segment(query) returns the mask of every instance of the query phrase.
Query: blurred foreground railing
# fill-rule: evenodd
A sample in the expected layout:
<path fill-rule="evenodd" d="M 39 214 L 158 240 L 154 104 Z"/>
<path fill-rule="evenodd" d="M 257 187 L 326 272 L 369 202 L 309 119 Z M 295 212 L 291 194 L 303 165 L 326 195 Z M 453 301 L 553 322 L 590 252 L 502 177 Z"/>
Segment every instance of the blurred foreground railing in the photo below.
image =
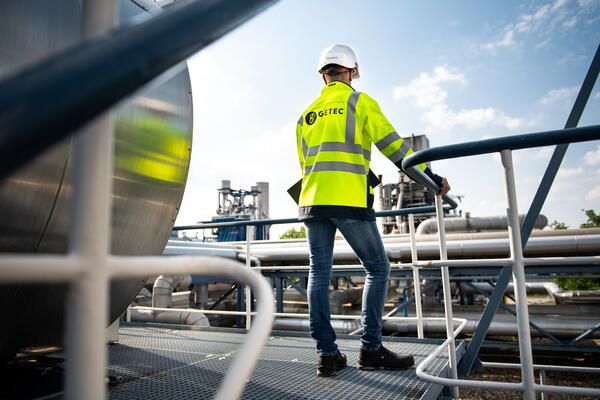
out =
<path fill-rule="evenodd" d="M 64 282 L 68 284 L 65 312 L 66 319 L 64 344 L 66 355 L 65 398 L 74 400 L 85 399 L 102 400 L 107 398 L 105 381 L 107 357 L 105 330 L 107 326 L 109 283 L 111 279 L 138 277 L 154 274 L 175 274 L 218 275 L 250 285 L 257 295 L 257 314 L 254 328 L 248 332 L 216 394 L 217 399 L 234 399 L 240 396 L 269 334 L 273 319 L 273 296 L 268 282 L 259 274 L 234 261 L 207 257 L 118 257 L 110 255 L 111 230 L 110 226 L 113 137 L 111 116 L 103 113 L 113 104 L 272 4 L 273 0 L 194 1 L 185 6 L 157 16 L 137 25 L 110 31 L 115 19 L 116 1 L 84 0 L 82 10 L 83 42 L 1 81 L 0 88 L 0 177 L 5 177 L 78 128 L 83 128 L 74 141 L 74 180 L 67 255 L 0 254 L 0 283 L 39 283 Z"/>

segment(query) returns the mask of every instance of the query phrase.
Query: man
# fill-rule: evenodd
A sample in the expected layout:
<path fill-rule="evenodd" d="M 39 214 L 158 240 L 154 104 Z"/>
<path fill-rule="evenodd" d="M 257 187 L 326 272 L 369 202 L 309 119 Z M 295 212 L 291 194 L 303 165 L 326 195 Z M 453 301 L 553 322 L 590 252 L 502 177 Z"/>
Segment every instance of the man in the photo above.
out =
<path fill-rule="evenodd" d="M 326 84 L 320 97 L 311 104 L 298 121 L 296 136 L 299 159 L 303 175 L 299 204 L 299 218 L 306 224 L 310 253 L 310 266 L 308 290 L 311 335 L 315 341 L 319 357 L 317 371 L 318 376 L 331 376 L 346 366 L 346 357 L 339 351 L 335 342 L 336 336 L 330 322 L 329 291 L 336 228 L 340 231 L 360 259 L 366 271 L 366 279 L 363 293 L 361 322 L 363 327 L 358 365 L 359 369 L 369 370 L 381 368 L 402 370 L 415 364 L 412 356 L 393 353 L 381 345 L 381 325 L 390 267 L 375 221 L 373 206 L 374 195 L 368 176 L 372 142 L 387 157 L 400 168 L 403 157 L 412 152 L 387 120 L 374 100 L 365 94 L 354 91 L 350 83 L 359 77 L 358 64 L 354 52 L 345 45 L 333 45 L 325 50 L 321 56 L 318 70 Z M 434 174 L 424 165 L 418 166 L 441 187 L 441 195 L 451 190 L 446 179 Z"/>

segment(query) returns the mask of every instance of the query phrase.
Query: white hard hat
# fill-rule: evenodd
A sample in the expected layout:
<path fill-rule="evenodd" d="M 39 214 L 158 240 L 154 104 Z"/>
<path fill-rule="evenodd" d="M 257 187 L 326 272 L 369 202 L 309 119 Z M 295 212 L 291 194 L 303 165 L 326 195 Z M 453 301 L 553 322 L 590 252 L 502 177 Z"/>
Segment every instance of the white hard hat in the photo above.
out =
<path fill-rule="evenodd" d="M 344 45 L 336 44 L 325 49 L 321 55 L 318 67 L 319 74 L 325 66 L 333 64 L 348 68 L 352 71 L 352 79 L 358 79 L 359 77 L 357 58 L 354 52 L 350 47 Z"/>

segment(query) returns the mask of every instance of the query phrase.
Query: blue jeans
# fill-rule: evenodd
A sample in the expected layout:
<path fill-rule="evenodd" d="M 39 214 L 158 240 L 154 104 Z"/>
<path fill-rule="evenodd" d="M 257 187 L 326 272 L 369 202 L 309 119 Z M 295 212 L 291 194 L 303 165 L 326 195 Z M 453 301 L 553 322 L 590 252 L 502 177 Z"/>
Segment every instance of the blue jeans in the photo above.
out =
<path fill-rule="evenodd" d="M 390 265 L 380 236 L 375 221 L 371 221 L 343 218 L 328 218 L 324 219 L 303 221 L 307 228 L 308 241 L 310 248 L 310 268 L 308 286 L 308 296 L 310 320 L 310 332 L 312 337 L 316 342 L 318 355 L 328 355 L 335 354 L 338 348 L 335 342 L 336 336 L 330 322 L 329 288 L 332 269 L 334 240 L 336 229 L 340 231 L 361 261 L 366 271 L 366 279 L 363 293 L 361 321 L 363 328 L 361 339 L 361 348 L 368 350 L 375 350 L 380 347 L 382 318 L 386 296 Z"/>

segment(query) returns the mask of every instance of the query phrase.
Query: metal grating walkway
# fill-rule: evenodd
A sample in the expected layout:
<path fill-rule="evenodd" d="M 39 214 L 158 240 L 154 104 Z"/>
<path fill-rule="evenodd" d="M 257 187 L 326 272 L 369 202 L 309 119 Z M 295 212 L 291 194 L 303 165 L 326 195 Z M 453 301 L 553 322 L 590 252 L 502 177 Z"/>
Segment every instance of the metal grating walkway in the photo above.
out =
<path fill-rule="evenodd" d="M 243 333 L 170 329 L 153 326 L 121 326 L 119 344 L 109 345 L 109 375 L 119 378 L 120 382 L 110 388 L 110 399 L 197 399 L 212 398 L 243 338 Z M 332 378 L 317 378 L 316 373 L 317 357 L 312 339 L 308 337 L 288 336 L 272 336 L 265 347 L 243 394 L 244 399 L 436 399 L 443 388 L 437 385 L 432 385 L 416 377 L 414 368 L 404 371 L 359 371 L 356 367 L 359 345 L 358 339 L 338 338 L 338 347 L 347 355 L 349 366 Z M 441 341 L 435 340 L 395 339 L 383 342 L 393 351 L 413 354 L 418 365 Z M 445 374 L 446 357 L 440 357 L 431 368 L 438 374 Z M 461 344 L 458 353 L 463 354 Z"/>

